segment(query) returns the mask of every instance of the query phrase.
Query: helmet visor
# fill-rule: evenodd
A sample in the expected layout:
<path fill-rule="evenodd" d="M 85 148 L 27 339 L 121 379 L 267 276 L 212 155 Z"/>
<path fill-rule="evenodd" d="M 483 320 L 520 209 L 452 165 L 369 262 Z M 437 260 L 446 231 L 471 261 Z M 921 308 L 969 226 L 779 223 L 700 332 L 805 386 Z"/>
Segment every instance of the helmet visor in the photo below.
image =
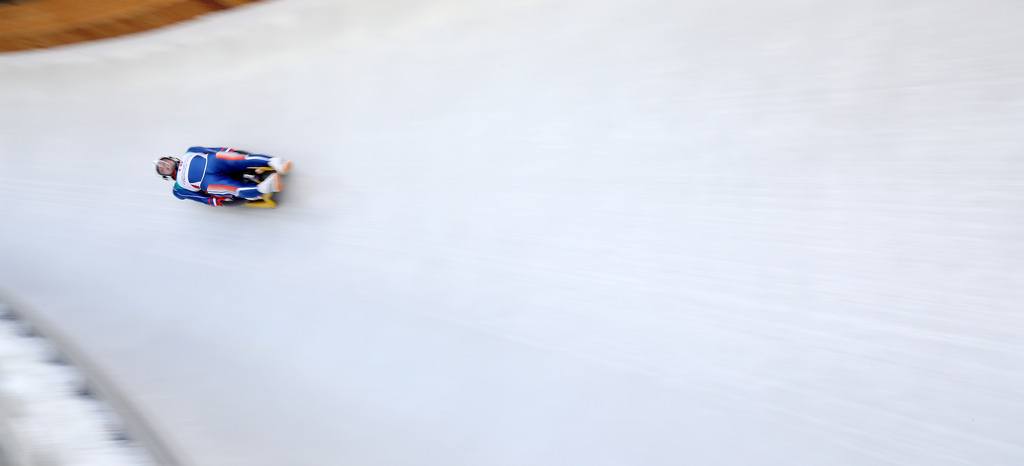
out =
<path fill-rule="evenodd" d="M 176 167 L 176 163 L 172 160 L 166 159 L 162 159 L 157 162 L 156 169 L 159 174 L 165 176 L 170 176 L 174 174 Z"/>

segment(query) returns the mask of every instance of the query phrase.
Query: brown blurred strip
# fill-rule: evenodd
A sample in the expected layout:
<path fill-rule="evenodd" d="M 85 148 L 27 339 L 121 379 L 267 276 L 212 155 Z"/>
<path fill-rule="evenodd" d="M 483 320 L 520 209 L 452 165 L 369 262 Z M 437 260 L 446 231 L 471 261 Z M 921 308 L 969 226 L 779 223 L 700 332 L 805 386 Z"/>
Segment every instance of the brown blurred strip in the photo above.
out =
<path fill-rule="evenodd" d="M 112 37 L 158 28 L 214 11 L 235 7 L 259 0 L 23 0 L 14 4 L 0 3 L 0 52 L 42 48 Z"/>

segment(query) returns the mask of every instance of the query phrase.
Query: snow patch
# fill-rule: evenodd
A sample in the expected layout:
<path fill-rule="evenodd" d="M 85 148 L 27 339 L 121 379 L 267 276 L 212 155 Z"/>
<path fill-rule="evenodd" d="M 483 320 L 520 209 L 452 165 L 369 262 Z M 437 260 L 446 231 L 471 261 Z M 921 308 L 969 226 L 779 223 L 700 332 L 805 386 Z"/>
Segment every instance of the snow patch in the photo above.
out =
<path fill-rule="evenodd" d="M 121 428 L 118 419 L 102 401 L 95 398 L 86 380 L 77 369 L 66 364 L 58 349 L 45 339 L 29 324 L 21 320 L 5 304 L 0 304 L 0 371 L 0 447 L 8 464 L 34 466 L 137 466 L 153 464 L 139 447 L 131 443 Z"/>

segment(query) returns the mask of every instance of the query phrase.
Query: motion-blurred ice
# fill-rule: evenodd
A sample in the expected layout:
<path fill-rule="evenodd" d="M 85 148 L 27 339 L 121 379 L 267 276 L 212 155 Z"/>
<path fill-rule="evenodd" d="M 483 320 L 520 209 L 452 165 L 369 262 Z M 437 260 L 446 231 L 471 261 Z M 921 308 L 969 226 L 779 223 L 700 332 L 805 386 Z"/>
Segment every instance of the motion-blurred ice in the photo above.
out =
<path fill-rule="evenodd" d="M 1014 0 L 782 1 L 292 1 L 271 2 L 162 31 L 65 49 L 0 57 L 0 287 L 32 304 L 90 354 L 192 465 L 304 465 L 1010 465 L 1024 464 L 1024 54 L 1024 3 Z M 192 145 L 228 145 L 293 158 L 297 166 L 276 211 L 205 207 L 174 199 L 149 162 Z"/>

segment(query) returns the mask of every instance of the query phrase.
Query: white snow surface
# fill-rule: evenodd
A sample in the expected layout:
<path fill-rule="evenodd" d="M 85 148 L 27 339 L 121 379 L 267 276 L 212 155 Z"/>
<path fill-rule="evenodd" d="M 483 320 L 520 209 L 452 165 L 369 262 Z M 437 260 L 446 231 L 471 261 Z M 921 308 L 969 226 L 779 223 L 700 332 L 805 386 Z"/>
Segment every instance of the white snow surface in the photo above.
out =
<path fill-rule="evenodd" d="M 122 433 L 119 420 L 103 402 L 91 397 L 83 397 L 77 392 L 84 380 L 76 368 L 52 363 L 56 354 L 52 343 L 33 333 L 31 327 L 22 322 L 3 319 L 0 323 L 0 446 L 3 450 L 2 464 L 6 466 L 143 466 L 152 464 L 135 444 L 115 440 L 117 434 Z M 6 313 L 5 303 L 0 303 L 0 313 Z"/>
<path fill-rule="evenodd" d="M 467 465 L 1024 465 L 1024 3 L 1017 0 L 799 0 L 333 1 L 271 1 L 160 31 L 92 44 L 0 57 L 0 286 L 40 310 L 105 370 L 189 465 Z M 228 145 L 290 158 L 297 162 L 278 210 L 212 208 L 173 198 L 150 161 L 192 145 Z"/>

